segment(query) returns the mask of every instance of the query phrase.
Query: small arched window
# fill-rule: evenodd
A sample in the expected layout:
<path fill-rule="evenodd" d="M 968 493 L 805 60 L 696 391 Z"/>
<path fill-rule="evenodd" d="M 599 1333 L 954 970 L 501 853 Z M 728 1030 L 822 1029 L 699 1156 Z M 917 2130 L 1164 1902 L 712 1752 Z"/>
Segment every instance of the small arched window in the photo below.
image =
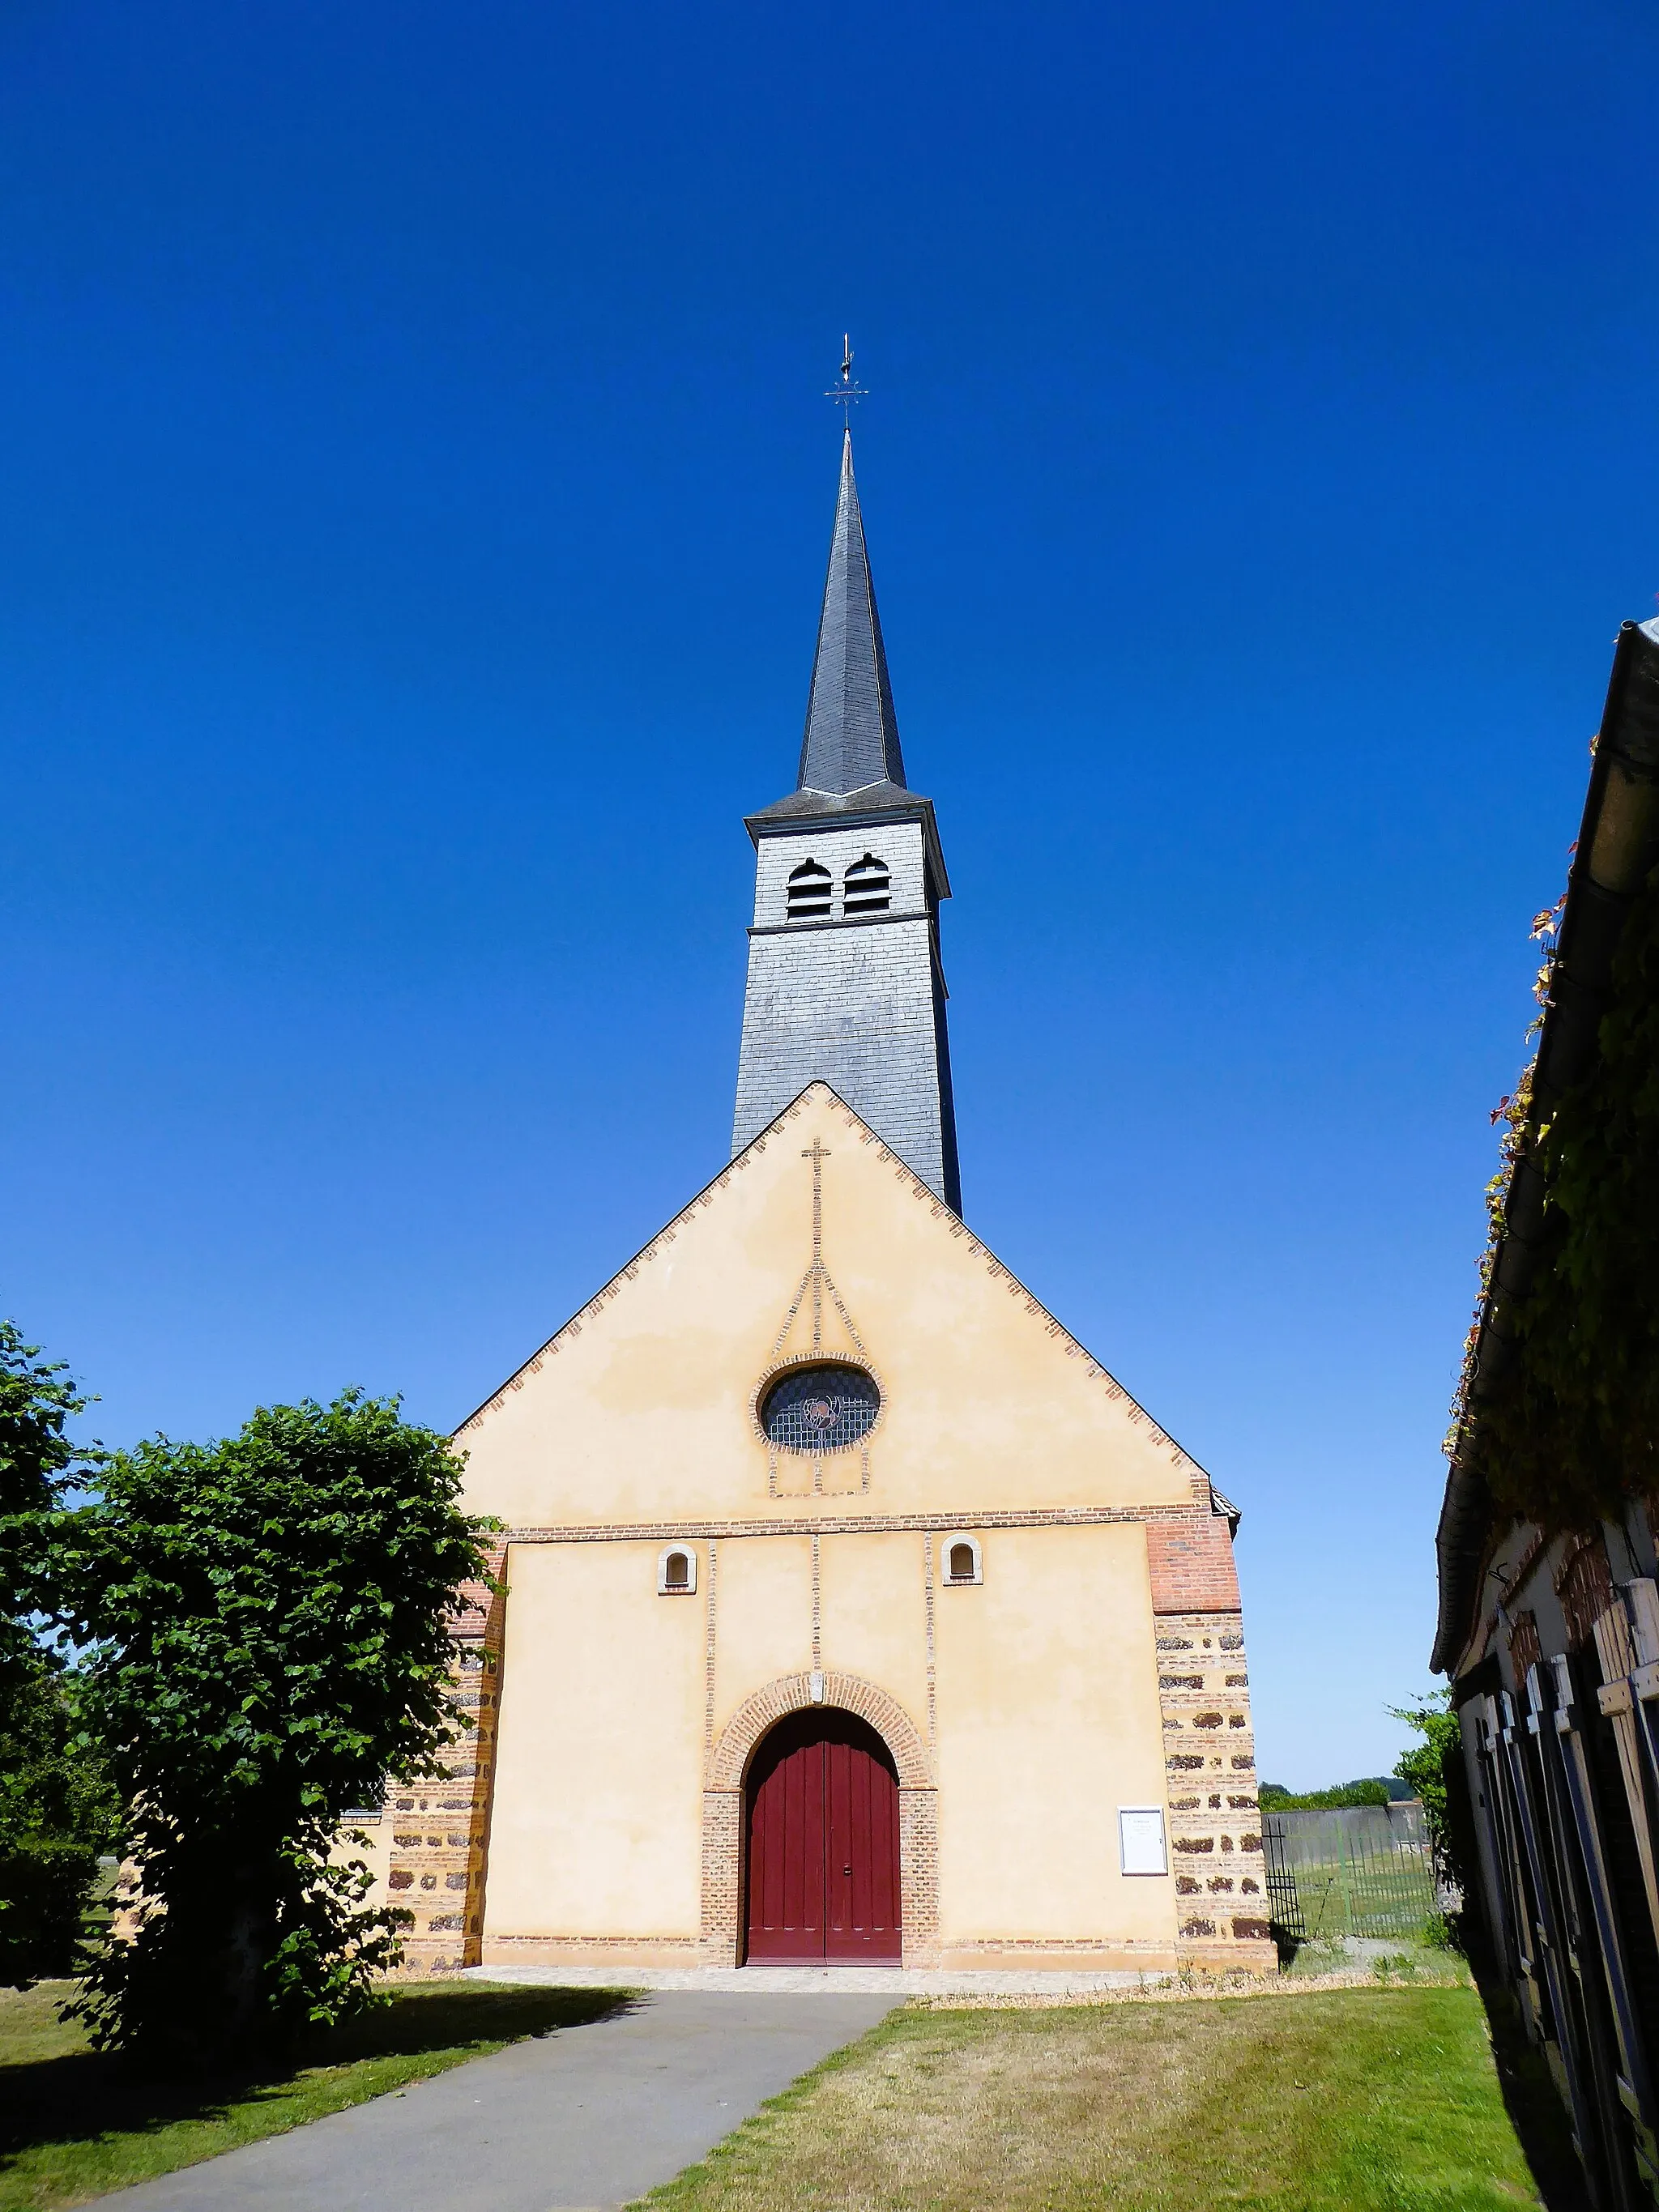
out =
<path fill-rule="evenodd" d="M 658 1590 L 660 1595 L 694 1595 L 696 1586 L 696 1556 L 694 1551 L 684 1546 L 671 1546 L 663 1549 L 659 1560 Z"/>
<path fill-rule="evenodd" d="M 792 871 L 787 882 L 787 918 L 790 921 L 811 918 L 827 918 L 830 913 L 831 875 L 828 869 L 810 858 Z"/>
<path fill-rule="evenodd" d="M 948 1541 L 945 1554 L 946 1580 L 949 1584 L 979 1584 L 982 1579 L 981 1558 L 978 1541 L 971 1537 L 956 1537 Z"/>
<path fill-rule="evenodd" d="M 843 886 L 843 911 L 848 914 L 887 910 L 890 903 L 890 878 L 887 863 L 868 853 L 846 870 Z"/>

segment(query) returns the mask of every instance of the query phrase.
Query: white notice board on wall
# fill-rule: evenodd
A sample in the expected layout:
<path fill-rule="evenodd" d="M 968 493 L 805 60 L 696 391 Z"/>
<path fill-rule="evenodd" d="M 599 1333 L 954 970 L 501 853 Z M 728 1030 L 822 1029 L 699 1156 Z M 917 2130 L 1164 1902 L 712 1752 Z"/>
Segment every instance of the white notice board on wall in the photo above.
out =
<path fill-rule="evenodd" d="M 1168 1869 L 1162 1808 L 1127 1807 L 1119 1808 L 1121 1869 L 1125 1875 L 1164 1875 Z"/>

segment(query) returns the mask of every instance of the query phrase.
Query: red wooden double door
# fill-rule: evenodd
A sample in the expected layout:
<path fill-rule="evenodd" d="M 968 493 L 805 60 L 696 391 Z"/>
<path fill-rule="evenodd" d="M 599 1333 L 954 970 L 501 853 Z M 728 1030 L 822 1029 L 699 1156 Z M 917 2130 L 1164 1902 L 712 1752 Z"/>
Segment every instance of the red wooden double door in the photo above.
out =
<path fill-rule="evenodd" d="M 752 1962 L 898 1961 L 901 1953 L 897 1779 L 890 1756 L 875 1731 L 849 1713 L 817 1711 L 791 1715 L 764 1739 L 751 1768 L 747 1795 L 747 1959 Z"/>

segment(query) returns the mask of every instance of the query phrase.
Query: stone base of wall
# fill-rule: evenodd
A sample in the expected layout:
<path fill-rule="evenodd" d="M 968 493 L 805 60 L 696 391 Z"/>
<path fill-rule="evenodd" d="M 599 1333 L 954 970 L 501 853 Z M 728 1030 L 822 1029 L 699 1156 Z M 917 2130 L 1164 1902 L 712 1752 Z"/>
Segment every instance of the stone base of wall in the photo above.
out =
<path fill-rule="evenodd" d="M 1076 1974 L 1115 1972 L 1167 1974 L 1182 1971 L 1277 1972 L 1278 1950 L 1269 1939 L 1233 1938 L 1170 1945 L 1126 1939 L 997 1939 L 937 1945 L 924 1953 L 907 1943 L 902 1964 L 906 1967 L 954 1972 Z M 618 1937 L 489 1936 L 482 1944 L 482 1964 L 502 1967 L 532 1964 L 616 1969 L 732 1966 L 732 1956 L 710 1957 L 698 1937 Z M 416 1943 L 399 1979 L 456 1972 L 468 1961 L 453 1948 L 447 1955 L 415 1956 L 430 1947 Z"/>
<path fill-rule="evenodd" d="M 1277 1945 L 1269 1939 L 1231 1938 L 1224 1942 L 1182 1943 L 1178 1953 L 1179 1966 L 1200 1972 L 1235 1972 L 1242 1970 L 1258 1974 L 1277 1974 L 1279 1969 Z"/>
<path fill-rule="evenodd" d="M 423 1980 L 458 1973 L 475 1962 L 476 1942 L 453 1936 L 447 1942 L 424 1936 L 405 1938 L 401 1965 L 383 1978 L 392 1982 Z"/>
<path fill-rule="evenodd" d="M 483 1940 L 481 1963 L 486 1966 L 547 1964 L 592 1966 L 641 1966 L 684 1968 L 708 1963 L 702 1955 L 699 1938 L 695 1936 L 519 1936 L 490 1934 Z"/>
<path fill-rule="evenodd" d="M 1013 1937 L 942 1944 L 927 1960 L 911 1959 L 907 1949 L 904 1963 L 954 1972 L 1054 1972 L 1056 1976 L 1117 1972 L 1161 1973 L 1176 1971 L 1181 1956 L 1169 1943 L 1133 1939 L 1029 1939 Z"/>

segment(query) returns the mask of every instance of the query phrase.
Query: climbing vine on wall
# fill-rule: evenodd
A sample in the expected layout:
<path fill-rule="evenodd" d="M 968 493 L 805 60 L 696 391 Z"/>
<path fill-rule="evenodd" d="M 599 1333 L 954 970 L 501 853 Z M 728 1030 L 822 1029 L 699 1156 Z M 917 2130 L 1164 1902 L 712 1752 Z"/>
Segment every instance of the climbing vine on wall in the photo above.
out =
<path fill-rule="evenodd" d="M 1601 1056 L 1589 1075 L 1557 1103 L 1548 1121 L 1534 1124 L 1530 1075 L 1500 1110 L 1507 1122 L 1504 1166 L 1491 1193 L 1498 1214 L 1515 1159 L 1525 1146 L 1547 1184 L 1543 1237 L 1530 1287 L 1509 1309 L 1517 1355 L 1472 1423 L 1467 1406 L 1455 1408 L 1467 1461 L 1486 1478 L 1496 1504 L 1553 1530 L 1588 1526 L 1631 1498 L 1659 1492 L 1659 870 L 1656 870 L 1629 914 L 1613 967 L 1613 1005 L 1600 1026 Z M 1553 952 L 1553 915 L 1539 918 L 1547 927 L 1546 989 Z"/>

